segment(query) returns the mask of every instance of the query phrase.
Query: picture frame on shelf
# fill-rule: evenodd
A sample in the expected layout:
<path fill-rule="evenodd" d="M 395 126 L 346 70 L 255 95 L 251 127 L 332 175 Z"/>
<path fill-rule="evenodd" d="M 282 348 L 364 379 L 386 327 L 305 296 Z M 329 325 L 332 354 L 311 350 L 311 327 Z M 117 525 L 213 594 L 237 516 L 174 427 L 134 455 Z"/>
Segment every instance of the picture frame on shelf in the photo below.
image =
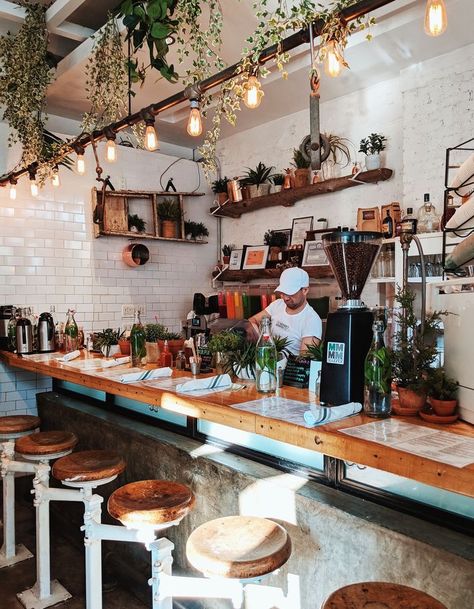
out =
<path fill-rule="evenodd" d="M 245 254 L 243 262 L 242 269 L 246 270 L 265 269 L 267 261 L 269 249 L 269 245 L 259 245 L 257 246 L 248 246 L 245 251 Z"/>
<path fill-rule="evenodd" d="M 232 250 L 230 255 L 229 266 L 228 265 L 229 270 L 240 270 L 242 266 L 243 252 L 245 251 L 242 249 L 235 249 L 233 250 Z"/>
<path fill-rule="evenodd" d="M 287 239 L 287 246 L 289 246 L 290 245 L 292 229 L 291 228 L 287 228 L 285 229 L 272 229 L 271 233 L 282 233 L 286 235 Z"/>
<path fill-rule="evenodd" d="M 304 246 L 307 231 L 311 231 L 313 224 L 313 216 L 307 216 L 309 217 L 294 218 L 292 224 L 290 246 L 300 245 Z"/>
<path fill-rule="evenodd" d="M 322 238 L 322 234 L 320 235 L 315 235 L 315 240 L 306 241 L 305 244 L 301 266 L 303 267 L 323 266 L 327 266 L 329 263 L 325 252 L 323 247 Z"/>

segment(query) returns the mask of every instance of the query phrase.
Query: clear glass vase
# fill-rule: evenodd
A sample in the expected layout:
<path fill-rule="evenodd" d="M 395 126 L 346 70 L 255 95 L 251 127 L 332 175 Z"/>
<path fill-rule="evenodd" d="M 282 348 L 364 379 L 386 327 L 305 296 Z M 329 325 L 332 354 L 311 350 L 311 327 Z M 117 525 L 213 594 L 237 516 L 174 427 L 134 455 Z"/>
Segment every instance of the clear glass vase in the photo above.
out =
<path fill-rule="evenodd" d="M 385 418 L 391 415 L 391 382 L 392 370 L 389 350 L 384 346 L 383 334 L 385 329 L 383 321 L 378 320 L 373 323 L 373 341 L 365 361 L 364 411 L 368 416 L 376 418 Z"/>

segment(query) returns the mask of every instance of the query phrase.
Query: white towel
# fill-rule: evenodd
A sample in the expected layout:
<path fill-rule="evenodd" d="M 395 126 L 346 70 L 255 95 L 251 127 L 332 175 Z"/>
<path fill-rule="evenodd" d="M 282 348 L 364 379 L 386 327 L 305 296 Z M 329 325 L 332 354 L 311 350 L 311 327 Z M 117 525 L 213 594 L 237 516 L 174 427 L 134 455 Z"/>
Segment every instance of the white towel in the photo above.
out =
<path fill-rule="evenodd" d="M 130 361 L 130 356 L 123 356 L 123 357 L 111 359 L 106 361 L 103 361 L 101 367 L 106 368 L 114 367 L 117 366 L 131 362 Z"/>
<path fill-rule="evenodd" d="M 122 374 L 119 378 L 120 382 L 125 383 L 130 383 L 148 380 L 151 380 L 159 378 L 168 377 L 172 375 L 172 369 L 168 367 L 146 370 L 135 373 Z"/>
<path fill-rule="evenodd" d="M 63 356 L 57 361 L 67 362 L 77 358 L 80 357 L 81 353 L 79 350 L 76 350 L 71 352 L 67 353 Z"/>
<path fill-rule="evenodd" d="M 194 379 L 176 386 L 176 391 L 182 393 L 192 392 L 196 395 L 204 395 L 210 393 L 214 393 L 231 389 L 233 384 L 229 375 L 227 374 L 223 374 L 221 375 L 199 379 Z"/>
<path fill-rule="evenodd" d="M 312 427 L 329 423 L 345 418 L 358 413 L 362 410 L 362 404 L 352 402 L 344 405 L 331 407 L 327 407 L 310 404 L 311 410 L 304 412 L 304 418 L 305 422 L 308 426 Z"/>

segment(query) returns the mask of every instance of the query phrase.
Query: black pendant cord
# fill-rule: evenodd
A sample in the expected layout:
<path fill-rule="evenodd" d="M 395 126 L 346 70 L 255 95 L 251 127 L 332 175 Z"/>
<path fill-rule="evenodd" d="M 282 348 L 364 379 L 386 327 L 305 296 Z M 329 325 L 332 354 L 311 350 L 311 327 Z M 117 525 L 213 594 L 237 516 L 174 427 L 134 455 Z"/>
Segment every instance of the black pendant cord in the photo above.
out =
<path fill-rule="evenodd" d="M 128 62 L 127 66 L 128 70 L 128 111 L 129 117 L 132 113 L 132 95 L 131 84 L 132 86 L 131 79 L 131 68 L 130 64 L 131 60 L 131 40 L 129 37 L 128 42 Z"/>
<path fill-rule="evenodd" d="M 181 104 L 189 101 L 186 88 L 160 102 L 154 103 L 107 126 L 88 135 L 81 134 L 76 140 L 70 143 L 70 152 L 74 151 L 75 147 L 85 147 L 91 144 L 91 140 L 100 141 L 106 137 L 106 132 L 112 131 L 116 133 L 143 121 L 145 116 L 150 115 L 155 116 L 162 112 Z M 324 21 L 320 18 L 310 26 L 299 31 L 286 38 L 279 43 L 266 48 L 261 53 L 258 61 L 260 65 L 272 60 L 278 53 L 285 53 L 303 44 L 310 43 L 309 27 L 311 27 L 314 38 L 319 36 L 324 26 Z M 396 0 L 363 0 L 342 10 L 340 15 L 347 22 L 355 20 L 374 10 L 381 8 Z M 228 67 L 214 75 L 198 83 L 201 93 L 205 92 L 235 77 L 239 73 L 240 61 Z M 20 177 L 28 173 L 31 166 L 7 174 L 0 178 L 0 187 L 5 186 L 12 180 L 16 180 Z"/>

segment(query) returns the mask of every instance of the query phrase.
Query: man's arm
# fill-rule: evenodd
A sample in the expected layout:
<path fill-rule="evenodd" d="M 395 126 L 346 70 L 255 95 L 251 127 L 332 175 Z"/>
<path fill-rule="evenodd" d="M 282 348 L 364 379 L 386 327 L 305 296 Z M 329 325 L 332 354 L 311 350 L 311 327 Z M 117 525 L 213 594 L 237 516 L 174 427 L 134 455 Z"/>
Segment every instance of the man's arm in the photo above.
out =
<path fill-rule="evenodd" d="M 300 354 L 302 354 L 306 351 L 307 347 L 313 344 L 317 346 L 321 343 L 321 339 L 317 338 L 314 336 L 306 336 L 308 337 L 303 337 L 301 341 Z"/>
<path fill-rule="evenodd" d="M 270 316 L 266 309 L 265 309 L 249 318 L 248 322 L 249 321 L 254 331 L 256 337 L 258 338 L 260 330 L 259 331 L 259 326 L 261 322 L 264 317 L 270 317 Z"/>

